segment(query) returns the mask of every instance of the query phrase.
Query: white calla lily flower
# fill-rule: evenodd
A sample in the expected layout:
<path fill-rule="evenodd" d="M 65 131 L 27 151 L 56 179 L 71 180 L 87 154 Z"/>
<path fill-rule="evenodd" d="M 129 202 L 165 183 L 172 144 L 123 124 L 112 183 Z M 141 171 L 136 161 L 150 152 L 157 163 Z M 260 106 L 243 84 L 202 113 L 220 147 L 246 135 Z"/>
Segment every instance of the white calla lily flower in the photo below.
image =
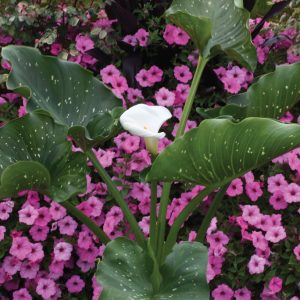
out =
<path fill-rule="evenodd" d="M 131 133 L 131 134 L 145 138 L 146 148 L 153 154 L 157 154 L 158 144 L 158 140 L 165 137 L 165 132 L 158 132 L 163 123 L 172 117 L 172 115 L 169 110 L 165 107 L 161 106 L 150 106 L 143 104 L 139 104 L 132 107 L 123 113 L 120 118 L 120 122 L 123 128 Z"/>

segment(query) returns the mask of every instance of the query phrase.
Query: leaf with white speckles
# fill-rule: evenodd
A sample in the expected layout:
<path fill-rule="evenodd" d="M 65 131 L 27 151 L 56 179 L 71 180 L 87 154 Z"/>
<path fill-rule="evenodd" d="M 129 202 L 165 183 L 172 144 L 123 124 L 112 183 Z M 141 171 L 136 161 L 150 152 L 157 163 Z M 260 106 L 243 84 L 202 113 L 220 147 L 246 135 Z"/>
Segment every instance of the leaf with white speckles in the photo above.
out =
<path fill-rule="evenodd" d="M 81 153 L 73 153 L 71 149 L 71 143 L 66 141 L 67 133 L 67 128 L 61 125 L 55 124 L 52 118 L 40 111 L 35 113 L 29 114 L 23 117 L 10 122 L 0 129 L 0 199 L 17 196 L 18 192 L 25 190 L 35 190 L 50 197 L 57 202 L 61 202 L 66 200 L 77 194 L 84 192 L 86 188 L 86 164 L 84 155 Z"/>
<path fill-rule="evenodd" d="M 274 72 L 261 76 L 245 93 L 231 97 L 228 101 L 227 105 L 221 108 L 220 107 L 207 110 L 199 110 L 199 112 L 203 117 L 206 112 L 206 114 L 213 117 L 226 115 L 230 115 L 237 119 L 242 119 L 248 117 L 267 117 L 277 119 L 283 116 L 283 114 L 294 106 L 300 99 L 300 63 L 293 63 L 295 64 L 278 66 Z"/>
<path fill-rule="evenodd" d="M 234 1 L 222 0 L 193 0 L 189 1 L 183 0 L 174 0 L 171 6 L 166 13 L 166 17 L 172 22 L 184 29 L 190 35 L 203 57 L 212 57 L 224 51 L 231 59 L 234 59 L 252 70 L 255 69 L 257 61 L 256 51 L 251 41 L 251 35 L 248 28 L 249 18 L 249 14 L 245 9 L 239 8 L 235 5 Z"/>
<path fill-rule="evenodd" d="M 203 185 L 209 187 L 219 187 L 224 185 L 234 179 L 241 176 L 248 171 L 257 168 L 282 154 L 294 149 L 300 146 L 300 124 L 283 124 L 277 121 L 269 119 L 252 117 L 245 119 L 239 123 L 235 123 L 227 119 L 212 119 L 201 122 L 198 128 L 193 129 L 170 145 L 157 157 L 148 174 L 146 180 L 151 181 L 185 181 Z"/>
<path fill-rule="evenodd" d="M 139 247 L 136 243 L 125 238 L 119 238 L 110 242 L 105 249 L 103 262 L 99 263 L 96 275 L 98 282 L 102 285 L 103 289 L 100 300 L 165 300 L 209 300 L 209 288 L 206 279 L 207 253 L 207 248 L 200 243 L 194 242 L 186 242 L 176 245 L 166 259 L 160 270 L 162 278 L 161 286 L 157 292 L 154 293 L 151 282 L 151 277 L 153 266 L 150 256 Z"/>
<path fill-rule="evenodd" d="M 77 64 L 59 59 L 55 57 L 41 55 L 38 49 L 22 46 L 14 46 L 10 45 L 2 49 L 2 56 L 12 64 L 12 70 L 7 81 L 7 88 L 15 91 L 30 99 L 27 108 L 30 112 L 40 108 L 50 113 L 57 123 L 65 125 L 70 129 L 69 135 L 72 134 L 80 146 L 85 149 L 90 148 L 107 140 L 118 127 L 118 120 L 112 112 L 116 108 L 121 106 L 121 101 L 115 97 L 111 90 L 98 80 L 90 71 L 86 70 Z M 91 122 L 98 131 L 90 131 Z M 103 128 L 103 118 L 105 118 L 107 126 Z"/>

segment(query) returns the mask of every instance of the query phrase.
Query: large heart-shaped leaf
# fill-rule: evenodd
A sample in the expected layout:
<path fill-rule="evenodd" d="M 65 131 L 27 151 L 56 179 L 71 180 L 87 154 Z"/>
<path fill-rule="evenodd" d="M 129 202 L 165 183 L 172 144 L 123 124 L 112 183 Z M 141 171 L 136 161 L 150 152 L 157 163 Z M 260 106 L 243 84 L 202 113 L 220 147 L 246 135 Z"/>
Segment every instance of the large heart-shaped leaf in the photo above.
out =
<path fill-rule="evenodd" d="M 256 83 L 251 86 L 246 93 L 237 95 L 230 98 L 227 105 L 221 108 L 209 109 L 208 110 L 198 109 L 198 112 L 203 116 L 208 117 L 206 116 L 216 117 L 216 114 L 221 115 L 230 115 L 237 119 L 242 119 L 248 117 L 266 117 L 278 119 L 287 111 L 293 107 L 300 99 L 300 63 L 294 63 L 296 64 L 278 66 L 274 72 L 261 76 Z"/>
<path fill-rule="evenodd" d="M 283 124 L 275 120 L 260 118 L 247 118 L 239 123 L 235 123 L 227 119 L 216 119 L 206 120 L 201 123 L 198 128 L 192 130 L 167 147 L 156 159 L 148 175 L 147 180 L 152 181 L 186 181 L 213 187 L 221 186 L 237 177 L 241 176 L 248 171 L 258 167 L 266 163 L 272 159 L 288 151 L 300 146 L 300 125 L 296 124 Z"/>
<path fill-rule="evenodd" d="M 151 282 L 151 276 L 153 269 L 152 258 L 140 247 L 136 243 L 125 238 L 119 238 L 107 244 L 104 254 L 104 260 L 98 265 L 98 269 L 96 274 L 98 282 L 102 285 L 103 291 L 100 297 L 101 300 L 165 300 L 169 299 L 178 300 L 209 300 L 209 288 L 206 281 L 207 249 L 200 243 L 196 243 L 184 242 L 175 246 L 172 251 L 167 257 L 165 262 L 160 269 L 162 280 L 161 286 L 157 292 L 154 292 Z"/>
<path fill-rule="evenodd" d="M 256 52 L 251 40 L 251 35 L 248 28 L 249 16 L 249 12 L 242 8 L 236 6 L 235 1 L 221 0 L 217 1 L 209 0 L 196 0 L 192 1 L 178 0 L 174 0 L 171 6 L 166 13 L 167 18 L 172 22 L 181 27 L 190 35 L 199 50 L 201 55 L 205 58 L 211 57 L 223 51 L 232 59 L 234 59 L 253 70 L 257 62 Z"/>
<path fill-rule="evenodd" d="M 24 190 L 35 190 L 49 196 L 54 200 L 60 202 L 64 201 L 86 190 L 86 162 L 83 153 L 73 153 L 71 149 L 71 143 L 66 141 L 67 133 L 67 127 L 57 124 L 48 115 L 40 111 L 35 113 L 29 114 L 22 118 L 14 120 L 10 122 L 0 129 L 0 174 L 1 178 L 0 187 L 0 199 L 8 197 L 17 196 L 18 192 Z"/>
<path fill-rule="evenodd" d="M 15 91 L 30 99 L 27 110 L 32 111 L 40 108 L 49 112 L 56 122 L 67 126 L 70 130 L 69 134 L 73 136 L 78 144 L 83 148 L 89 148 L 108 139 L 118 123 L 118 119 L 110 112 L 115 108 L 121 105 L 121 102 L 115 97 L 111 91 L 88 71 L 77 64 L 61 60 L 55 57 L 41 55 L 37 49 L 23 46 L 7 46 L 2 49 L 2 56 L 12 64 L 12 71 L 7 81 L 7 88 Z M 103 118 L 107 126 L 103 127 Z M 90 130 L 91 126 L 98 130 Z M 102 123 L 98 127 L 97 123 Z"/>

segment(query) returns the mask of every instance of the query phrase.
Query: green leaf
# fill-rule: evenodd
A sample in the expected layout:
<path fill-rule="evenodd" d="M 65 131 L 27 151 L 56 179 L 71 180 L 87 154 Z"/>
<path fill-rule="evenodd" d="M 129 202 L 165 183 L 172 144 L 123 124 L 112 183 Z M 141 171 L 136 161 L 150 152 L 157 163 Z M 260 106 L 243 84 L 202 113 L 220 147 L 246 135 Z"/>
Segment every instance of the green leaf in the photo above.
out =
<path fill-rule="evenodd" d="M 275 71 L 260 77 L 258 81 L 251 86 L 246 93 L 243 94 L 243 102 L 241 102 L 241 95 L 238 95 L 239 99 L 234 96 L 230 101 L 230 105 L 222 109 L 221 113 L 226 115 L 239 103 L 245 109 L 240 109 L 240 118 L 251 117 L 259 117 L 280 118 L 283 114 L 294 106 L 300 99 L 300 83 L 299 79 L 300 75 L 300 63 L 290 64 L 277 67 Z"/>
<path fill-rule="evenodd" d="M 248 117 L 261 117 L 278 119 L 287 111 L 293 107 L 300 99 L 300 63 L 293 63 L 295 64 L 278 66 L 274 72 L 261 76 L 256 83 L 252 84 L 246 92 L 232 97 L 228 99 L 228 104 L 220 109 L 220 107 L 206 110 L 198 108 L 198 113 L 204 116 L 216 117 L 217 113 L 219 116 L 226 115 L 230 115 L 237 119 L 242 119 Z"/>
<path fill-rule="evenodd" d="M 249 18 L 249 14 L 245 9 L 237 7 L 234 1 L 222 0 L 217 1 L 199 0 L 190 1 L 180 0 L 174 0 L 171 6 L 166 12 L 166 16 L 169 20 L 182 28 L 189 34 L 199 50 L 201 55 L 205 58 L 212 57 L 223 51 L 231 58 L 253 70 L 255 69 L 257 61 L 256 52 L 251 40 L 251 35 L 248 26 Z"/>
<path fill-rule="evenodd" d="M 7 81 L 7 88 L 13 90 L 30 99 L 27 107 L 29 111 L 33 111 L 37 109 L 42 109 L 50 113 L 57 123 L 65 125 L 70 129 L 69 135 L 73 136 L 79 146 L 84 149 L 88 149 L 109 139 L 118 126 L 118 121 L 117 114 L 112 112 L 116 107 L 121 106 L 121 103 L 106 86 L 94 77 L 92 73 L 77 64 L 61 60 L 55 57 L 41 55 L 37 49 L 23 46 L 7 46 L 2 49 L 2 56 L 11 63 L 13 69 Z"/>
<path fill-rule="evenodd" d="M 149 300 L 165 300 L 169 299 L 178 300 L 209 300 L 209 288 L 206 281 L 207 249 L 201 244 L 196 242 L 192 243 L 188 242 L 184 242 L 175 246 L 163 265 L 160 270 L 162 278 L 162 282 L 158 291 L 154 292 L 151 282 L 151 276 L 153 269 L 153 265 L 151 257 L 139 247 L 136 243 L 125 238 L 119 238 L 110 242 L 107 246 L 104 253 L 104 259 L 98 266 L 96 276 L 98 281 L 104 288 L 99 300 L 122 300 L 126 299 Z"/>
<path fill-rule="evenodd" d="M 185 181 L 212 187 L 217 187 L 222 186 L 237 177 L 241 176 L 245 173 L 262 165 L 274 158 L 282 154 L 300 146 L 300 125 L 296 124 L 283 124 L 274 120 L 259 118 L 247 118 L 239 123 L 235 123 L 227 119 L 213 119 L 202 121 L 199 127 L 190 131 L 170 145 L 156 158 L 147 178 L 148 181 Z"/>
<path fill-rule="evenodd" d="M 48 115 L 41 111 L 35 113 L 29 114 L 19 119 L 13 120 L 0 129 L 0 199 L 17 196 L 18 192 L 25 190 L 35 190 L 50 197 L 57 202 L 65 201 L 73 196 L 85 191 L 86 187 L 86 162 L 83 153 L 73 153 L 71 149 L 71 143 L 66 141 L 67 133 L 66 127 L 55 123 Z"/>
<path fill-rule="evenodd" d="M 255 4 L 255 5 L 251 11 L 251 17 L 254 18 L 260 17 L 264 17 L 268 11 L 269 11 L 272 6 L 272 1 L 268 0 L 257 0 Z"/>

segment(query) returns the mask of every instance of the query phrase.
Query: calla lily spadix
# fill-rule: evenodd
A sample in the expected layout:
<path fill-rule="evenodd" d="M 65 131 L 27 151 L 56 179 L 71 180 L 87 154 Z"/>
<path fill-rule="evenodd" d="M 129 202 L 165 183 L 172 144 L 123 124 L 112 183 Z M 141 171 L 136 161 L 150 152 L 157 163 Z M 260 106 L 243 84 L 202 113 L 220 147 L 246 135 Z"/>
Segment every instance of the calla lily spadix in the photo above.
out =
<path fill-rule="evenodd" d="M 169 110 L 165 107 L 161 106 L 150 106 L 143 104 L 139 104 L 132 107 L 123 113 L 120 118 L 120 122 L 123 128 L 131 133 L 131 134 L 145 138 L 146 148 L 153 154 L 157 154 L 158 146 L 158 140 L 165 137 L 165 132 L 158 132 L 163 123 L 172 117 L 172 115 Z"/>

